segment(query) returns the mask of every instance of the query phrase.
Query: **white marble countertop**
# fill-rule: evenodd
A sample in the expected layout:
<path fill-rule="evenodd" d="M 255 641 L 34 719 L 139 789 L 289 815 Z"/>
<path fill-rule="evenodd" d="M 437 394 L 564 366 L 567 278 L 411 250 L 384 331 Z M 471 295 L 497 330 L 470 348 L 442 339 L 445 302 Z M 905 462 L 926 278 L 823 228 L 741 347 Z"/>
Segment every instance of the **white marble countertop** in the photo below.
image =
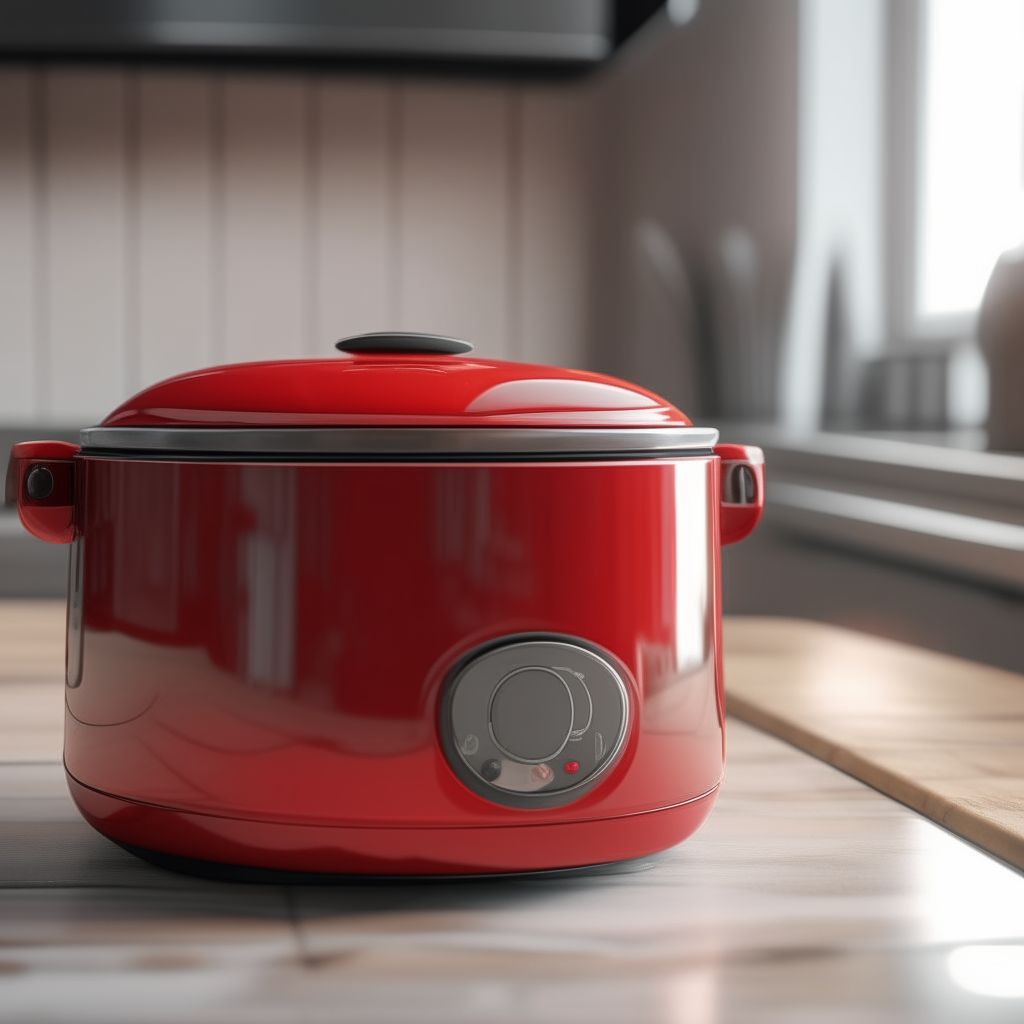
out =
<path fill-rule="evenodd" d="M 982 1024 L 1024 1021 L 1024 877 L 842 772 L 738 721 L 730 721 L 728 773 L 718 806 L 703 830 L 641 872 L 576 878 L 295 887 L 218 884 L 168 873 L 139 861 L 94 832 L 77 814 L 67 794 L 60 759 L 63 712 L 63 602 L 0 602 L 0 1023 L 47 1022 L 385 1024 L 648 1024 Z"/>
<path fill-rule="evenodd" d="M 729 775 L 717 809 L 701 832 L 639 873 L 568 879 L 287 888 L 216 884 L 167 873 L 136 860 L 91 830 L 70 805 L 58 761 L 10 761 L 0 764 L 0 1021 L 205 1022 L 545 1022 L 670 1022 L 674 1024 L 1019 1021 L 1024 1018 L 1024 878 L 859 782 L 740 722 L 731 722 Z M 1018 986 L 1019 999 L 978 994 L 1000 986 Z"/>

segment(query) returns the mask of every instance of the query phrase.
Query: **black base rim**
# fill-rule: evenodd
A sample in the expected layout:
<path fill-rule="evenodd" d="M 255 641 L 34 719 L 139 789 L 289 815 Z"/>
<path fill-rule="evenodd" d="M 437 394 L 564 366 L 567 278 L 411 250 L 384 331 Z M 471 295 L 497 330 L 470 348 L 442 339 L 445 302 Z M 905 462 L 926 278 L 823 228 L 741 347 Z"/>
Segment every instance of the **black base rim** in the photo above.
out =
<path fill-rule="evenodd" d="M 663 855 L 659 853 L 644 857 L 587 865 L 531 871 L 454 874 L 389 875 L 381 874 L 341 874 L 295 871 L 256 867 L 195 859 L 134 846 L 114 840 L 118 846 L 144 861 L 162 869 L 211 881 L 264 885 L 334 886 L 347 885 L 433 884 L 500 881 L 505 880 L 555 880 L 607 875 L 633 874 L 648 870 L 656 865 Z"/>

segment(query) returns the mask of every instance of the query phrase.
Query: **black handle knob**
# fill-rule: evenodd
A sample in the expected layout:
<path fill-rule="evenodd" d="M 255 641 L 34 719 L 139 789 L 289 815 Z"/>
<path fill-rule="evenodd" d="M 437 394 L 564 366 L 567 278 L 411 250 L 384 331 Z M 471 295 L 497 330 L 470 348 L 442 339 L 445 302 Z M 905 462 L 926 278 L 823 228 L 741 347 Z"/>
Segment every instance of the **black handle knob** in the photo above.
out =
<path fill-rule="evenodd" d="M 728 465 L 723 490 L 723 501 L 729 504 L 747 505 L 755 503 L 756 498 L 756 488 L 754 475 L 751 469 L 743 464 Z"/>
<path fill-rule="evenodd" d="M 471 343 L 463 340 L 444 336 L 413 333 L 391 332 L 381 332 L 357 335 L 343 339 L 337 342 L 335 347 L 341 351 L 353 353 L 426 353 L 458 355 L 471 352 L 475 346 Z"/>
<path fill-rule="evenodd" d="M 26 493 L 34 500 L 43 500 L 51 496 L 54 490 L 54 478 L 50 470 L 44 466 L 36 465 L 28 473 L 25 480 Z"/>

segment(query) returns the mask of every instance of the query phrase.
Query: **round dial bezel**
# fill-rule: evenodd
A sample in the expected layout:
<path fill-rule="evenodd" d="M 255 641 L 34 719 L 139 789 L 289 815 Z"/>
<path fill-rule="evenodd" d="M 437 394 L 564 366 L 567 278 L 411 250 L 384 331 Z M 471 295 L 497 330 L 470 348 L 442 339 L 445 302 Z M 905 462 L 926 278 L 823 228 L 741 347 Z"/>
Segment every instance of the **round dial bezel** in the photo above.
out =
<path fill-rule="evenodd" d="M 591 642 L 570 635 L 533 633 L 512 635 L 478 646 L 461 658 L 447 675 L 440 707 L 440 729 L 442 746 L 447 762 L 459 778 L 469 789 L 493 803 L 516 808 L 552 808 L 572 803 L 603 781 L 620 760 L 628 739 L 632 720 L 629 675 L 614 656 Z M 460 747 L 453 719 L 454 701 L 460 685 L 474 667 L 484 659 L 502 651 L 512 655 L 524 648 L 531 649 L 537 645 L 563 650 L 571 658 L 586 658 L 591 666 L 603 672 L 617 701 L 620 724 L 618 734 L 596 766 L 582 778 L 554 791 L 523 792 L 506 789 L 484 779 L 472 765 Z M 584 686 L 589 702 L 587 724 L 580 732 L 585 733 L 594 722 L 593 696 L 588 686 Z M 516 670 L 504 671 L 494 682 L 487 703 L 489 718 L 491 701 L 501 682 Z M 516 757 L 514 761 L 526 767 L 543 763 Z M 550 667 L 537 664 L 536 660 L 526 659 L 521 667 Z M 568 739 L 557 756 L 577 761 L 564 750 L 569 744 Z M 489 721 L 482 724 L 490 728 Z"/>

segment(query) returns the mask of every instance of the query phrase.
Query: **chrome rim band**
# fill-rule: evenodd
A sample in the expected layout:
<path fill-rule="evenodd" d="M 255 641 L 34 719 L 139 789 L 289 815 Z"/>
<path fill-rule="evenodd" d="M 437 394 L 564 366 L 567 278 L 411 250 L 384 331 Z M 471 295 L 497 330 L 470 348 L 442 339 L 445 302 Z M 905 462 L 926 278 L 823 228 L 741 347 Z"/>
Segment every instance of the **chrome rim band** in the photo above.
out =
<path fill-rule="evenodd" d="M 91 427 L 80 432 L 84 455 L 91 449 L 154 453 L 305 455 L 457 455 L 628 454 L 649 455 L 691 449 L 709 449 L 718 441 L 718 430 L 700 427 L 642 428 L 623 429 L 463 428 L 373 427 L 287 428 Z"/>

